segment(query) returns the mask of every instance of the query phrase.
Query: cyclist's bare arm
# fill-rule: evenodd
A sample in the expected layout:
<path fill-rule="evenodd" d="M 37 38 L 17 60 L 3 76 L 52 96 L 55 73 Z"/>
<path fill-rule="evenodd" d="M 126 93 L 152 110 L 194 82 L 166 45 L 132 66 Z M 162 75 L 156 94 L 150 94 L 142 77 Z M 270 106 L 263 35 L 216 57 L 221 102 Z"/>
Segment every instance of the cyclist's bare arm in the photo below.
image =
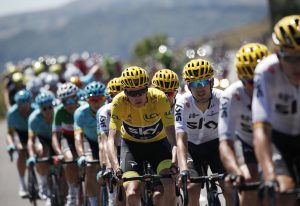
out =
<path fill-rule="evenodd" d="M 256 156 L 263 170 L 264 176 L 265 181 L 274 180 L 275 178 L 275 170 L 274 165 L 272 159 L 271 135 L 271 126 L 268 124 L 258 123 L 260 124 L 255 124 L 253 128 L 254 142 L 254 147 Z"/>
<path fill-rule="evenodd" d="M 35 144 L 35 138 L 36 138 L 34 134 L 29 134 L 28 137 L 27 147 L 28 153 L 30 157 L 34 156 L 36 154 L 34 146 Z"/>
<path fill-rule="evenodd" d="M 74 133 L 75 143 L 76 151 L 79 157 L 84 155 L 83 140 L 83 132 L 80 130 L 76 130 Z"/>
<path fill-rule="evenodd" d="M 107 151 L 108 157 L 113 169 L 115 170 L 119 168 L 120 167 L 117 156 L 117 151 L 115 142 L 117 141 L 121 134 L 120 135 L 120 131 L 114 129 L 110 129 L 107 143 Z"/>
<path fill-rule="evenodd" d="M 7 111 L 11 106 L 9 101 L 9 97 L 7 89 L 4 89 L 4 101 Z"/>
<path fill-rule="evenodd" d="M 229 173 L 236 175 L 242 175 L 242 173 L 240 170 L 237 160 L 236 155 L 234 151 L 233 141 L 228 139 L 224 140 L 221 140 L 220 143 L 219 147 L 220 155 L 221 160 L 224 166 Z"/>
<path fill-rule="evenodd" d="M 170 125 L 170 126 L 165 127 L 165 129 L 169 143 L 171 144 L 172 150 L 172 162 L 175 163 L 177 162 L 177 156 L 176 151 L 177 153 L 177 147 L 176 138 L 174 125 Z"/>
<path fill-rule="evenodd" d="M 52 145 L 53 149 L 57 155 L 61 155 L 62 154 L 60 142 L 61 133 L 59 132 L 52 132 Z"/>
<path fill-rule="evenodd" d="M 13 137 L 14 131 L 13 130 L 8 128 L 7 136 L 6 137 L 6 141 L 7 145 L 11 145 L 14 144 Z"/>
<path fill-rule="evenodd" d="M 100 163 L 103 167 L 104 165 L 108 168 L 111 168 L 111 165 L 107 155 L 107 138 L 108 138 L 106 134 L 103 132 L 102 131 L 100 135 L 98 135 L 99 152 L 99 160 L 101 161 Z"/>
<path fill-rule="evenodd" d="M 179 166 L 181 171 L 184 170 L 188 170 L 187 161 L 187 155 L 188 147 L 187 134 L 183 132 L 178 132 L 180 133 L 176 133 L 177 147 L 177 157 Z"/>

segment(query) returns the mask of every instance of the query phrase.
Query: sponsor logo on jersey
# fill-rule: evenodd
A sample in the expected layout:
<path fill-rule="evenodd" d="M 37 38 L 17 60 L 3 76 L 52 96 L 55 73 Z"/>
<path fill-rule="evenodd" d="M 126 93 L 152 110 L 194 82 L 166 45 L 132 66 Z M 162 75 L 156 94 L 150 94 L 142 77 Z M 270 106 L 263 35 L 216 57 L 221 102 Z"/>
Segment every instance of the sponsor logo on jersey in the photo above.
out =
<path fill-rule="evenodd" d="M 161 119 L 155 123 L 144 127 L 134 126 L 132 126 L 128 124 L 125 123 L 127 122 L 123 122 L 123 127 L 127 134 L 128 133 L 131 137 L 142 140 L 146 140 L 151 139 L 155 137 L 163 131 L 164 127 Z"/>
<path fill-rule="evenodd" d="M 105 122 L 107 118 L 104 116 L 100 116 L 100 127 L 107 127 L 105 123 Z"/>
<path fill-rule="evenodd" d="M 181 118 L 182 112 L 183 107 L 181 105 L 177 105 L 176 103 L 175 108 L 175 121 L 182 121 L 182 116 Z"/>
<path fill-rule="evenodd" d="M 209 121 L 205 123 L 204 122 L 203 120 L 205 119 L 201 118 L 200 118 L 198 122 L 194 122 L 190 121 L 187 122 L 187 127 L 190 129 L 202 129 L 203 127 L 203 126 L 209 129 L 216 129 L 218 125 L 218 123 L 214 121 Z"/>
<path fill-rule="evenodd" d="M 145 114 L 144 116 L 144 120 L 147 121 L 151 121 L 157 117 L 158 116 L 160 115 L 157 113 L 152 113 L 150 114 Z"/>

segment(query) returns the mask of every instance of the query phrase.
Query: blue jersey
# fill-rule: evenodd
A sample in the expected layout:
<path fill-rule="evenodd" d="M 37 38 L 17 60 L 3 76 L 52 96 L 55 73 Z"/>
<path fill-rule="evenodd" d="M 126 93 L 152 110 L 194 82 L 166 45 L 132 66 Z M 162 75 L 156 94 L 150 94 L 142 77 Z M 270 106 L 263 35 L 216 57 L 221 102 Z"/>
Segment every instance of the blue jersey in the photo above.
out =
<path fill-rule="evenodd" d="M 45 121 L 41 113 L 40 109 L 36 109 L 34 112 L 33 111 L 29 117 L 28 124 L 28 133 L 42 139 L 51 140 L 52 132 L 52 122 L 50 123 L 45 122 Z"/>
<path fill-rule="evenodd" d="M 84 137 L 95 142 L 96 142 L 98 138 L 97 135 L 97 124 L 96 117 L 92 112 L 90 108 L 89 104 L 85 104 L 76 109 L 76 110 L 74 114 L 74 128 L 75 132 L 78 131 L 82 131 Z"/>
<path fill-rule="evenodd" d="M 17 104 L 14 104 L 9 110 L 7 114 L 7 120 L 8 128 L 11 130 L 15 131 L 20 134 L 21 133 L 26 133 L 27 135 L 28 129 L 28 121 L 29 115 L 25 116 L 26 117 L 21 116 L 21 115 L 18 109 Z M 33 109 L 32 107 L 30 113 L 34 110 Z"/>

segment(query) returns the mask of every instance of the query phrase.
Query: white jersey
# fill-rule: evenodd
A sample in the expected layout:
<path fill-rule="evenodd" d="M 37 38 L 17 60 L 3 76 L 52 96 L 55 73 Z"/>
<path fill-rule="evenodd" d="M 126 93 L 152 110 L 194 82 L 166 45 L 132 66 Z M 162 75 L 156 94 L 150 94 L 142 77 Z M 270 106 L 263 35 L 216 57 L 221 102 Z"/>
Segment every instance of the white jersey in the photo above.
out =
<path fill-rule="evenodd" d="M 212 89 L 212 97 L 211 102 L 208 109 L 204 113 L 196 106 L 195 101 L 191 93 L 187 93 L 181 96 L 177 101 L 175 107 L 175 127 L 176 133 L 185 132 L 188 137 L 188 141 L 194 144 L 198 145 L 218 138 L 218 124 L 219 106 L 219 102 L 222 92 L 221 90 L 217 89 Z"/>
<path fill-rule="evenodd" d="M 218 128 L 219 136 L 220 140 L 227 140 L 225 139 L 235 140 L 237 136 L 250 146 L 253 146 L 252 125 L 251 100 L 251 99 L 241 81 L 237 81 L 229 86 L 223 93 L 220 102 L 219 124 Z"/>
<path fill-rule="evenodd" d="M 260 63 L 258 65 L 255 71 L 255 77 L 254 81 L 255 87 L 253 96 L 252 109 L 252 118 L 254 124 L 260 122 L 269 123 L 272 127 L 275 130 L 288 135 L 300 135 L 300 87 L 295 86 L 290 83 L 287 77 L 280 67 L 279 61 L 275 53 L 266 58 Z"/>

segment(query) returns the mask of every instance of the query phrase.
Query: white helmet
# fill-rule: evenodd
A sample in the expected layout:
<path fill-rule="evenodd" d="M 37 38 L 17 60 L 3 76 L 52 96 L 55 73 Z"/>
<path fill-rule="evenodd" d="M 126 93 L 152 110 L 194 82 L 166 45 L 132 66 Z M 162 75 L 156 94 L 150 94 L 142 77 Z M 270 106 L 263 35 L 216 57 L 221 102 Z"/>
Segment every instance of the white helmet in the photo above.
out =
<path fill-rule="evenodd" d="M 77 86 L 69 82 L 63 84 L 61 84 L 58 89 L 57 92 L 57 96 L 59 99 L 63 99 L 73 96 L 77 94 L 78 88 Z"/>

